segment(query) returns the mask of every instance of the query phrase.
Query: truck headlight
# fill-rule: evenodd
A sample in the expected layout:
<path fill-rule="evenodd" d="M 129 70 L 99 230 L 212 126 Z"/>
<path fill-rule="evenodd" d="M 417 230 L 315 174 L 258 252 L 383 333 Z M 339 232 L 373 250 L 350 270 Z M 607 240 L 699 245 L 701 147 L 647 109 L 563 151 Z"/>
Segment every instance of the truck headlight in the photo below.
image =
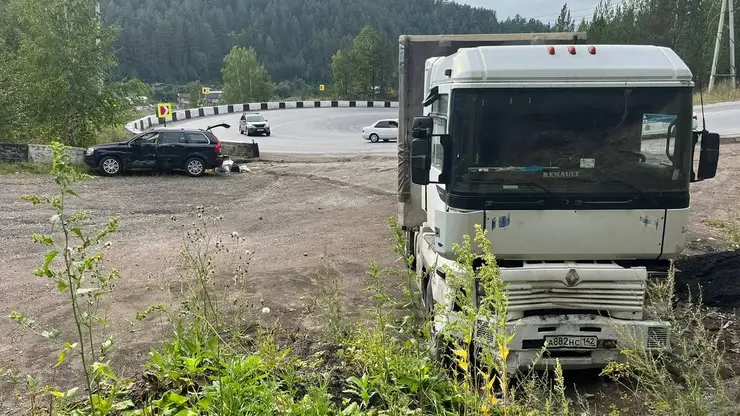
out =
<path fill-rule="evenodd" d="M 93 154 L 95 149 L 96 148 L 90 147 L 86 149 L 85 154 L 87 156 L 89 156 Z"/>

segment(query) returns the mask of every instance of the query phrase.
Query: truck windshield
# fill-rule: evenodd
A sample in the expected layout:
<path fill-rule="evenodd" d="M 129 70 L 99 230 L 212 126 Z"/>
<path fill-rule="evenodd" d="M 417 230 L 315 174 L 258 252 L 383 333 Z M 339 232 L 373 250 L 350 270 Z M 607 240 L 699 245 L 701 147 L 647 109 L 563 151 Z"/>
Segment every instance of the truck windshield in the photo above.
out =
<path fill-rule="evenodd" d="M 459 89 L 453 93 L 449 132 L 454 143 L 453 176 L 450 191 L 458 194 L 523 193 L 637 193 L 655 196 L 668 192 L 688 192 L 691 162 L 692 99 L 690 87 L 646 87 L 634 88 L 611 87 L 595 88 Z"/>

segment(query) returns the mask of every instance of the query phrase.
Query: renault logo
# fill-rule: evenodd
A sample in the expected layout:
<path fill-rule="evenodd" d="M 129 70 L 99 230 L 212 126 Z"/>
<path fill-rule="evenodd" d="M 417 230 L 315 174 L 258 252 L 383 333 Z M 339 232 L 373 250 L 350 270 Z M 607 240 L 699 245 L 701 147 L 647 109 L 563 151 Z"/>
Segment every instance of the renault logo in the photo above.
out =
<path fill-rule="evenodd" d="M 565 278 L 567 287 L 573 287 L 577 285 L 580 281 L 580 277 L 575 269 L 570 269 L 566 275 Z"/>

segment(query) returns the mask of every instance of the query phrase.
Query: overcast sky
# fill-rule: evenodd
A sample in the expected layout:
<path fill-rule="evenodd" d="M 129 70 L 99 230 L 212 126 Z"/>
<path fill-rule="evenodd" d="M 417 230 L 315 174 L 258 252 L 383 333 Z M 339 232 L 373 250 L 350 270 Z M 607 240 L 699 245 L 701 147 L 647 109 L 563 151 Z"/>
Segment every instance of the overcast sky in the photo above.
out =
<path fill-rule="evenodd" d="M 567 3 L 573 17 L 578 22 L 583 17 L 590 18 L 599 0 L 455 0 L 459 3 L 467 4 L 496 10 L 498 17 L 503 20 L 507 17 L 519 14 L 528 18 L 535 18 L 547 22 L 556 20 L 564 3 Z M 611 3 L 618 3 L 618 1 L 614 1 Z"/>

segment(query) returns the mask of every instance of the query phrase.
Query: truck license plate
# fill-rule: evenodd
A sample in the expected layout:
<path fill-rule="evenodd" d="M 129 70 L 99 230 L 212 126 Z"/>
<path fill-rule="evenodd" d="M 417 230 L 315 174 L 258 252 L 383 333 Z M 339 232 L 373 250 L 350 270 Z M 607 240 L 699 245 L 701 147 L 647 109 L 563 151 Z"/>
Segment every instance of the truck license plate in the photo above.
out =
<path fill-rule="evenodd" d="M 597 337 L 593 336 L 550 336 L 545 338 L 548 348 L 580 348 L 593 349 L 597 348 Z"/>

